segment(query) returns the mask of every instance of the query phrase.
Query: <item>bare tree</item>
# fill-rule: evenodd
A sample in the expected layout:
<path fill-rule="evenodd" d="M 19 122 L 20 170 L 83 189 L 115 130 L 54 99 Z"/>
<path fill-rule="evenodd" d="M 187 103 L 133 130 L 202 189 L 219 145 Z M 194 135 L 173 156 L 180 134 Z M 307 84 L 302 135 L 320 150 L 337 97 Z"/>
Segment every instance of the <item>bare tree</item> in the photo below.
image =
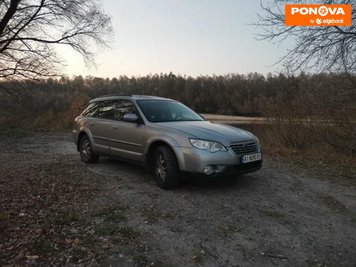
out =
<path fill-rule="evenodd" d="M 261 39 L 270 40 L 279 43 L 289 40 L 295 44 L 280 61 L 292 67 L 293 71 L 303 70 L 330 71 L 341 71 L 349 74 L 356 73 L 356 29 L 355 25 L 348 27 L 311 27 L 285 26 L 285 20 L 284 7 L 287 2 L 284 0 L 274 0 L 265 4 L 261 3 L 263 11 L 259 16 L 257 25 L 263 27 L 263 32 L 259 35 Z M 346 4 L 352 4 L 352 19 L 354 25 L 356 21 L 356 0 L 349 0 L 337 1 L 327 0 L 323 4 L 331 4 L 335 2 Z M 297 0 L 292 3 L 310 3 L 310 1 L 304 0 Z"/>
<path fill-rule="evenodd" d="M 345 82 L 343 86 L 334 83 L 327 85 L 324 84 L 322 89 L 326 92 L 324 99 L 317 94 L 312 94 L 308 96 L 308 100 L 311 104 L 314 113 L 313 118 L 317 123 L 313 125 L 326 127 L 319 132 L 320 141 L 324 139 L 338 149 L 345 148 L 353 156 L 356 150 L 356 142 L 355 106 L 356 96 L 355 92 L 356 80 L 356 26 L 341 27 L 333 26 L 327 27 L 323 26 L 319 27 L 285 26 L 285 13 L 284 8 L 287 1 L 281 0 L 271 0 L 266 4 L 261 3 L 263 11 L 259 16 L 257 25 L 262 27 L 263 31 L 260 35 L 261 39 L 281 43 L 286 41 L 291 42 L 292 46 L 285 55 L 279 62 L 283 62 L 289 67 L 292 72 L 297 71 L 311 70 L 319 72 L 341 72 Z M 325 4 L 352 4 L 352 21 L 354 25 L 356 21 L 356 0 L 343 0 L 337 1 L 330 0 L 322 2 Z M 275 117 L 283 118 L 281 130 L 285 125 L 285 117 L 293 118 L 290 112 L 290 104 L 284 107 L 279 105 L 279 110 L 275 113 Z M 295 103 L 301 104 L 296 111 L 298 120 L 303 113 L 303 109 L 307 109 L 306 100 L 301 96 L 295 95 Z M 300 129 L 298 124 L 294 124 L 289 137 L 294 135 Z M 305 0 L 297 0 L 292 3 L 311 3 L 311 1 Z M 328 124 L 319 123 L 326 121 L 333 122 Z M 311 93 L 314 89 L 310 89 Z"/>
<path fill-rule="evenodd" d="M 50 76 L 57 74 L 62 62 L 55 49 L 56 46 L 61 45 L 68 46 L 81 54 L 87 64 L 93 63 L 94 57 L 95 47 L 105 46 L 110 32 L 112 31 L 110 17 L 102 11 L 97 0 L 0 0 L 0 79 L 34 78 Z"/>

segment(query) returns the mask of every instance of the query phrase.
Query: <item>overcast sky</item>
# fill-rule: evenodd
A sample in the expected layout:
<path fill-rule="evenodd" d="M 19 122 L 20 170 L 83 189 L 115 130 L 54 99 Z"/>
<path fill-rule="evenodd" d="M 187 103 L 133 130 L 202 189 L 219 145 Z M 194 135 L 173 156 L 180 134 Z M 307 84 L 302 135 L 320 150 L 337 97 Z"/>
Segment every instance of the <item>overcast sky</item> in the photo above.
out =
<path fill-rule="evenodd" d="M 264 74 L 270 72 L 274 73 L 281 70 L 281 66 L 272 66 L 285 53 L 285 49 L 269 42 L 256 40 L 256 35 L 259 30 L 249 24 L 256 22 L 257 14 L 261 10 L 260 1 L 256 0 L 118 0 L 102 0 L 102 7 L 112 18 L 114 32 L 112 48 L 99 53 L 96 58 L 97 67 L 88 69 L 79 56 L 69 51 L 62 51 L 63 57 L 66 61 L 67 67 L 62 71 L 69 75 L 89 75 L 101 77 L 116 77 L 122 75 L 132 76 L 130 75 L 142 76 L 149 74 L 172 72 L 176 74 L 196 76 L 203 75 L 258 72 Z"/>

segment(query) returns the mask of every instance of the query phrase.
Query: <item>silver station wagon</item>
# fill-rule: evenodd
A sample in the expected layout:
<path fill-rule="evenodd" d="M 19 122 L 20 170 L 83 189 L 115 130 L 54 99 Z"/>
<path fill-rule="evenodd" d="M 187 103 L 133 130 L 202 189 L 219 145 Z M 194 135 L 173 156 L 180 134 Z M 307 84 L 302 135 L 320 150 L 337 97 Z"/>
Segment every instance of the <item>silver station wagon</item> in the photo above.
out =
<path fill-rule="evenodd" d="M 128 96 L 111 96 L 101 97 L 91 100 L 86 109 L 75 120 L 75 126 L 73 130 L 73 137 L 83 162 L 88 163 L 95 163 L 101 155 L 116 157 L 122 160 L 138 163 L 146 167 L 149 172 L 153 173 L 159 186 L 165 189 L 175 188 L 179 183 L 181 174 L 185 172 L 198 173 L 209 176 L 231 173 L 241 174 L 259 170 L 262 165 L 261 148 L 258 138 L 249 132 L 235 127 L 210 122 L 181 103 L 174 100 L 160 97 L 136 95 Z"/>

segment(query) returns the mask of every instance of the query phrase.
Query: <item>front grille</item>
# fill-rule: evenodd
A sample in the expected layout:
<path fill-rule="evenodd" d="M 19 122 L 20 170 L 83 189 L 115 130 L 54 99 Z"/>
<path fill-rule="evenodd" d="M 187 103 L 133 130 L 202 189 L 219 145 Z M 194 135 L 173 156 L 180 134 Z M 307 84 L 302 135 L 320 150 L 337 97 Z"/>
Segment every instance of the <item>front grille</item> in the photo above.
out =
<path fill-rule="evenodd" d="M 256 142 L 254 141 L 248 141 L 246 142 L 240 142 L 232 143 L 230 147 L 236 154 L 247 154 L 256 153 L 258 152 L 258 148 Z"/>

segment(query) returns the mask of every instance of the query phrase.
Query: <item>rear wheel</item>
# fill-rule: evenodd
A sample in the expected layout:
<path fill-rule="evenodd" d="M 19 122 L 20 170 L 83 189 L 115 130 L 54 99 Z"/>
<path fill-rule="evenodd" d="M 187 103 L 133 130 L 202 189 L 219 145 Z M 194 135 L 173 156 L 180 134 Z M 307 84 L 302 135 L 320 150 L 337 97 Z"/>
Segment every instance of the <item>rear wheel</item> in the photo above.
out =
<path fill-rule="evenodd" d="M 99 157 L 99 156 L 94 153 L 92 149 L 92 145 L 88 136 L 87 135 L 83 135 L 85 136 L 82 136 L 79 142 L 79 148 L 81 159 L 83 162 L 88 163 L 95 163 L 98 161 Z"/>
<path fill-rule="evenodd" d="M 154 172 L 156 180 L 159 186 L 164 189 L 170 189 L 174 188 L 178 186 L 180 181 L 180 177 L 178 165 L 175 156 L 173 152 L 170 148 L 165 146 L 161 146 L 156 149 L 154 153 Z"/>

